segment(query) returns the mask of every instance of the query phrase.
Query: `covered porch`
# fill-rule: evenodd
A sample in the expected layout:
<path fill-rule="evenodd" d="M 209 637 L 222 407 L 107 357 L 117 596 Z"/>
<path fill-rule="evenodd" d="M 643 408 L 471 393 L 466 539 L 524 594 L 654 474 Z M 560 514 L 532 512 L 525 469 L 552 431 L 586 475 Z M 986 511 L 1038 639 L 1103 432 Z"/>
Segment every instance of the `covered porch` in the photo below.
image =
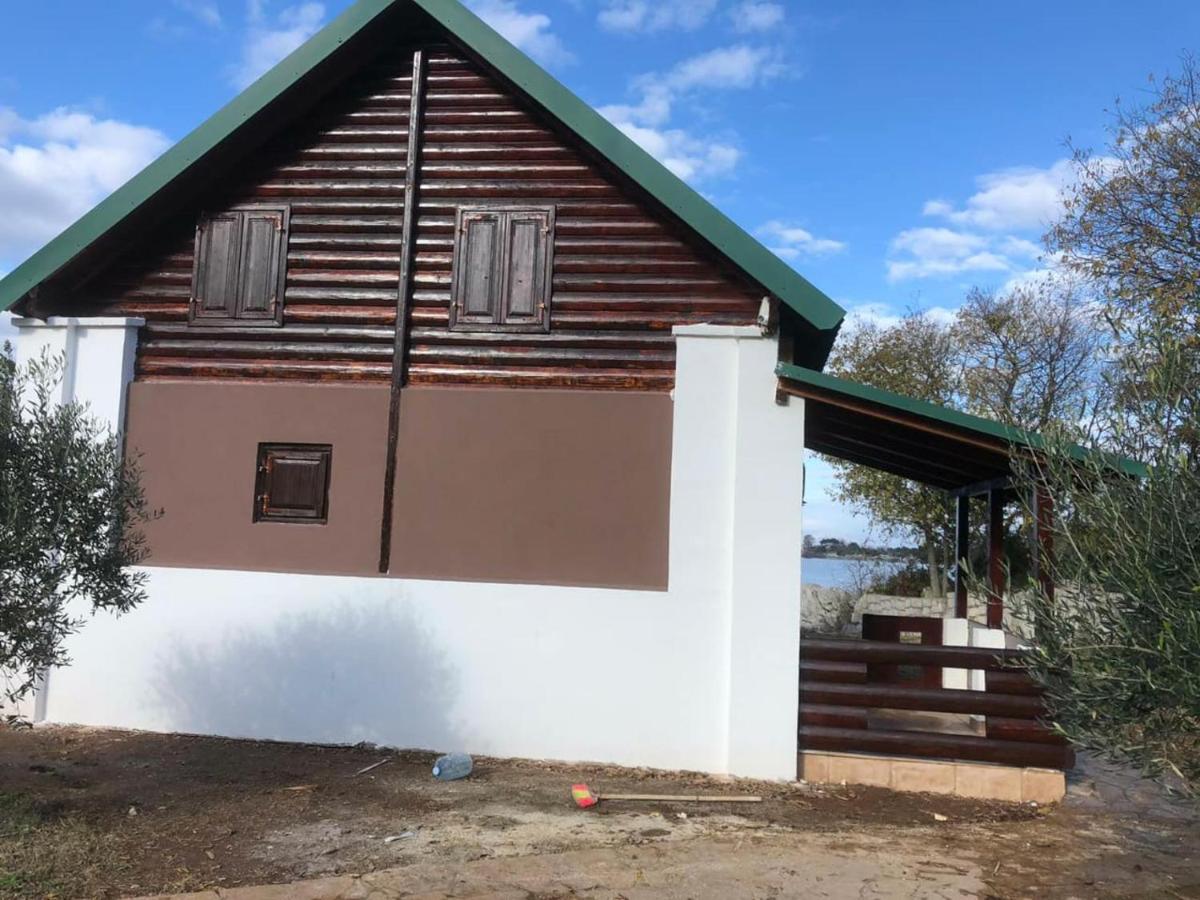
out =
<path fill-rule="evenodd" d="M 956 517 L 953 590 L 943 617 L 864 614 L 862 638 L 801 635 L 799 747 L 802 753 L 827 752 L 983 763 L 1064 770 L 1074 764 L 1070 746 L 1041 722 L 1046 710 L 1039 688 L 1019 667 L 1023 637 L 1008 625 L 1005 606 L 1008 572 L 1005 557 L 1006 513 L 1024 498 L 1032 512 L 1032 571 L 1042 590 L 1053 596 L 1053 499 L 1043 487 L 1020 498 L 1014 477 L 1014 459 L 1044 446 L 1039 436 L 960 412 L 796 366 L 781 364 L 777 371 L 781 397 L 803 397 L 806 409 L 805 448 L 936 488 L 954 498 Z M 983 605 L 969 606 L 968 577 L 972 532 L 980 523 L 972 518 L 972 499 L 983 497 L 986 564 L 982 573 Z"/>

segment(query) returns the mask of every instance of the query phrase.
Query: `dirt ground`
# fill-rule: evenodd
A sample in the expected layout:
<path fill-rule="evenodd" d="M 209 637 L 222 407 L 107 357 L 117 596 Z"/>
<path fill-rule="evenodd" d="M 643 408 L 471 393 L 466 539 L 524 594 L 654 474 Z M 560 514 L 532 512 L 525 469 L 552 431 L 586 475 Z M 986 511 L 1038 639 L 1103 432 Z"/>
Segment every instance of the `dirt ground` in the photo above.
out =
<path fill-rule="evenodd" d="M 306 897 L 368 896 L 344 889 L 349 875 L 392 885 L 378 896 L 677 897 L 895 896 L 1074 897 L 1200 897 L 1200 821 L 1193 808 L 1169 803 L 1147 786 L 1103 775 L 1077 783 L 1067 804 L 1050 809 L 858 788 L 731 782 L 697 775 L 479 758 L 471 779 L 445 784 L 431 779 L 429 753 L 396 754 L 371 747 L 337 748 L 70 728 L 0 731 L 0 897 L 110 897 L 234 888 L 325 877 L 328 891 L 306 891 Z M 608 803 L 586 812 L 572 806 L 568 787 L 581 779 L 599 791 L 756 793 L 767 801 L 753 805 Z M 392 761 L 364 775 L 356 772 L 386 757 Z M 481 891 L 502 882 L 516 893 Z"/>

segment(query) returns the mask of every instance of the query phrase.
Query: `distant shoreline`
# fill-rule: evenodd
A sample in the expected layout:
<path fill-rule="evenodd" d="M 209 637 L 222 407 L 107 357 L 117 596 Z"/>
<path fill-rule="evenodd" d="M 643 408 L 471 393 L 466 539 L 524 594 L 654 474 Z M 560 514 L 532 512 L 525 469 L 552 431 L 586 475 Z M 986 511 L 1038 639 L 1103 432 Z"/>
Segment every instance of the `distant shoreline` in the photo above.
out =
<path fill-rule="evenodd" d="M 865 555 L 832 554 L 812 553 L 802 553 L 802 559 L 823 559 L 849 561 L 872 562 L 918 562 L 920 558 L 913 556 Z"/>

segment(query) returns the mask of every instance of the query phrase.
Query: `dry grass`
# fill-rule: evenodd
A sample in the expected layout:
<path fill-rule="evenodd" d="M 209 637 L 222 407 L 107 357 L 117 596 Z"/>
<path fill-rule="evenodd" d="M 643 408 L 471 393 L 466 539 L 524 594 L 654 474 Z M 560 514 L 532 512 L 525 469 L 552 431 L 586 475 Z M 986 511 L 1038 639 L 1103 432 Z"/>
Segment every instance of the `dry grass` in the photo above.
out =
<path fill-rule="evenodd" d="M 0 794 L 0 895 L 8 897 L 72 897 L 93 895 L 103 873 L 107 874 L 122 868 L 115 839 L 75 818 L 61 813 L 54 805 L 40 804 L 22 795 Z"/>

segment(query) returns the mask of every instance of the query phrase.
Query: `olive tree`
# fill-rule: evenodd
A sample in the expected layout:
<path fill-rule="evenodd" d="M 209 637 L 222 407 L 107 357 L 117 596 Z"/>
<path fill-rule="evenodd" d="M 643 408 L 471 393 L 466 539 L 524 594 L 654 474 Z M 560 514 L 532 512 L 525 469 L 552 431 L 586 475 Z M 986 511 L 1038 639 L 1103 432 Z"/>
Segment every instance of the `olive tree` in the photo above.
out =
<path fill-rule="evenodd" d="M 149 517 L 134 461 L 124 459 L 118 438 L 79 405 L 57 403 L 53 395 L 63 366 L 46 354 L 22 368 L 15 363 L 9 344 L 0 351 L 0 673 L 4 677 L 3 698 L 11 708 L 31 691 L 42 671 L 70 662 L 63 643 L 97 611 L 127 612 L 143 600 L 145 575 L 132 568 L 144 558 L 143 537 L 138 525 Z"/>

